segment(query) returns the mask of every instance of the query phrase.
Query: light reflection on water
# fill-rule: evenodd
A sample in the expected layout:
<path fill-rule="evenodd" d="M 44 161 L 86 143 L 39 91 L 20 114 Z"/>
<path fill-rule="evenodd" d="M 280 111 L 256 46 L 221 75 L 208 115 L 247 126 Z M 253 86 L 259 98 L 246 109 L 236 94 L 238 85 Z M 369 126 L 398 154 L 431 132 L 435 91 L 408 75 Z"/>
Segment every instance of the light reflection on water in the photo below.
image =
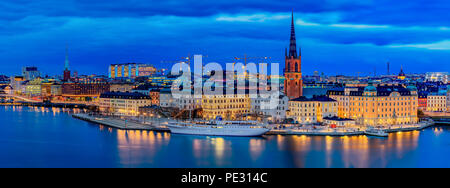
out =
<path fill-rule="evenodd" d="M 0 125 L 0 150 L 8 154 L 0 157 L 0 167 L 28 167 L 167 167 L 229 167 L 233 168 L 262 167 L 366 167 L 450 167 L 447 157 L 450 153 L 448 146 L 450 142 L 450 129 L 446 127 L 435 127 L 420 131 L 393 133 L 387 138 L 379 138 L 363 136 L 329 137 L 289 136 L 268 136 L 257 138 L 213 137 L 178 135 L 173 135 L 169 133 L 160 133 L 149 131 L 125 130 L 118 130 L 85 122 L 71 118 L 68 114 L 80 112 L 79 110 L 52 108 L 5 107 L 0 110 L 0 121 L 6 122 Z M 28 153 L 28 159 L 17 157 Z M 41 161 L 36 165 L 27 161 Z"/>

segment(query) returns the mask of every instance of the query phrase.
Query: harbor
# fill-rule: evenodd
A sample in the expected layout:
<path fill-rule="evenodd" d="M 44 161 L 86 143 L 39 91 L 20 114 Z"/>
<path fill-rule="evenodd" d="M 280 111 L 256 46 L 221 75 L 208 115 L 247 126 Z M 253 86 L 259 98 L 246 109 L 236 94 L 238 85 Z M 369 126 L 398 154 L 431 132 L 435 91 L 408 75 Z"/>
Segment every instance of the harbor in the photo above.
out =
<path fill-rule="evenodd" d="M 126 119 L 103 116 L 94 116 L 87 114 L 73 114 L 72 117 L 78 119 L 97 124 L 122 130 L 144 130 L 160 132 L 170 132 L 170 129 L 166 126 L 170 120 L 160 118 L 151 120 L 133 119 Z M 357 127 L 339 128 L 332 128 L 324 126 L 320 127 L 308 126 L 303 127 L 293 126 L 281 129 L 273 128 L 277 125 L 269 125 L 269 127 L 273 127 L 264 135 L 289 135 L 312 136 L 354 136 L 367 135 L 367 127 L 361 126 Z M 434 125 L 434 121 L 428 120 L 419 123 L 415 125 L 397 125 L 385 126 L 385 128 L 380 128 L 381 131 L 388 133 L 402 132 L 423 130 Z"/>
<path fill-rule="evenodd" d="M 2 150 L 10 156 L 0 159 L 0 167 L 54 167 L 58 168 L 71 167 L 81 168 L 86 167 L 91 168 L 95 167 L 104 168 L 118 167 L 161 168 L 252 168 L 256 167 L 267 168 L 297 168 L 304 167 L 319 168 L 326 167 L 330 168 L 399 167 L 450 167 L 447 157 L 449 153 L 448 146 L 450 135 L 450 126 L 433 126 L 420 131 L 412 131 L 391 133 L 388 138 L 381 138 L 360 135 L 350 136 L 313 136 L 291 135 L 268 135 L 261 137 L 219 137 L 171 134 L 167 132 L 160 132 L 145 130 L 122 130 L 73 118 L 71 111 L 25 107 L 10 107 L 6 106 L 0 108 L 0 119 L 4 122 L 1 126 Z M 55 150 L 60 152 L 55 155 Z M 40 161 L 35 163 L 29 161 Z"/>
<path fill-rule="evenodd" d="M 134 120 L 126 120 L 118 118 L 106 117 L 91 116 L 87 114 L 73 114 L 72 117 L 78 119 L 97 124 L 105 126 L 122 130 L 143 130 L 161 132 L 168 132 L 170 131 L 167 127 L 159 125 L 158 126 L 152 123 L 142 123 L 138 121 Z"/>

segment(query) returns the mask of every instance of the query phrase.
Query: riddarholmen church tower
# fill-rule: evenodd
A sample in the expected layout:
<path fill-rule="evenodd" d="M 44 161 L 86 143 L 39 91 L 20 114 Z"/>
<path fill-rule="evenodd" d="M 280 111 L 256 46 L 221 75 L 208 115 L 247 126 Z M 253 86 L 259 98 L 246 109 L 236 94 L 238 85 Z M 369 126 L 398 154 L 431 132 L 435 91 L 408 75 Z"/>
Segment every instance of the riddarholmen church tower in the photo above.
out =
<path fill-rule="evenodd" d="M 295 99 L 303 96 L 303 84 L 301 66 L 301 49 L 297 52 L 296 38 L 295 29 L 294 17 L 294 13 L 292 13 L 291 33 L 290 40 L 289 54 L 286 49 L 285 56 L 285 74 L 284 72 L 285 80 L 284 86 L 286 95 L 291 99 Z"/>

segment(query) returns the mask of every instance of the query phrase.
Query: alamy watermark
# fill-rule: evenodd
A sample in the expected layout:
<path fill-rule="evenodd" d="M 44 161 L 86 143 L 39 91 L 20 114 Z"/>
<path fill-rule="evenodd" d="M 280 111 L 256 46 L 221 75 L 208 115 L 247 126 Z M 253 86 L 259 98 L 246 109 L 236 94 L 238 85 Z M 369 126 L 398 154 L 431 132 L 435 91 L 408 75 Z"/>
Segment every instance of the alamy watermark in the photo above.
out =
<path fill-rule="evenodd" d="M 212 97 L 213 96 L 217 97 L 238 98 L 247 97 L 255 101 L 257 100 L 261 107 L 273 109 L 277 108 L 282 93 L 280 91 L 280 72 L 279 63 L 270 63 L 270 75 L 268 71 L 268 63 L 258 63 L 250 62 L 245 64 L 240 62 L 232 63 L 227 63 L 225 69 L 221 64 L 214 62 L 203 64 L 203 55 L 195 55 L 194 58 L 193 72 L 187 63 L 183 62 L 177 63 L 172 67 L 171 74 L 178 77 L 173 83 L 171 89 L 173 98 L 178 99 L 184 98 L 187 99 L 201 99 L 206 96 Z"/>

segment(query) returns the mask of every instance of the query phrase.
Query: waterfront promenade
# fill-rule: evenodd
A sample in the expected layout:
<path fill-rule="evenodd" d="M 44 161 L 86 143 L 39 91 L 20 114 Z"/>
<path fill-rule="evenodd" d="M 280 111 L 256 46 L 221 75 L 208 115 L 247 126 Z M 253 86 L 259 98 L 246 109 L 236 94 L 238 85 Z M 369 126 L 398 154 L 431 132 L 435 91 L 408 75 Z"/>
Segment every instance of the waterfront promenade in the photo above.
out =
<path fill-rule="evenodd" d="M 123 119 L 111 117 L 99 116 L 92 116 L 88 114 L 74 114 L 73 117 L 82 120 L 118 129 L 123 130 L 145 130 L 161 132 L 170 132 L 170 129 L 163 125 L 169 121 L 166 119 L 160 119 L 149 121 L 143 121 L 136 119 L 131 120 L 129 119 Z M 273 129 L 265 135 L 294 135 L 317 136 L 352 136 L 365 135 L 365 127 L 332 128 L 326 127 L 312 128 L 314 127 L 290 127 L 292 128 L 278 129 Z M 388 133 L 409 131 L 422 130 L 431 126 L 435 123 L 431 121 L 429 122 L 422 122 L 418 124 L 414 125 L 393 125 L 388 127 L 382 130 Z"/>
<path fill-rule="evenodd" d="M 168 132 L 169 130 L 167 127 L 151 123 L 143 123 L 133 120 L 128 120 L 120 119 L 109 117 L 91 116 L 87 114 L 75 114 L 71 116 L 73 117 L 82 120 L 114 128 L 122 130 L 145 130 L 161 132 Z"/>

